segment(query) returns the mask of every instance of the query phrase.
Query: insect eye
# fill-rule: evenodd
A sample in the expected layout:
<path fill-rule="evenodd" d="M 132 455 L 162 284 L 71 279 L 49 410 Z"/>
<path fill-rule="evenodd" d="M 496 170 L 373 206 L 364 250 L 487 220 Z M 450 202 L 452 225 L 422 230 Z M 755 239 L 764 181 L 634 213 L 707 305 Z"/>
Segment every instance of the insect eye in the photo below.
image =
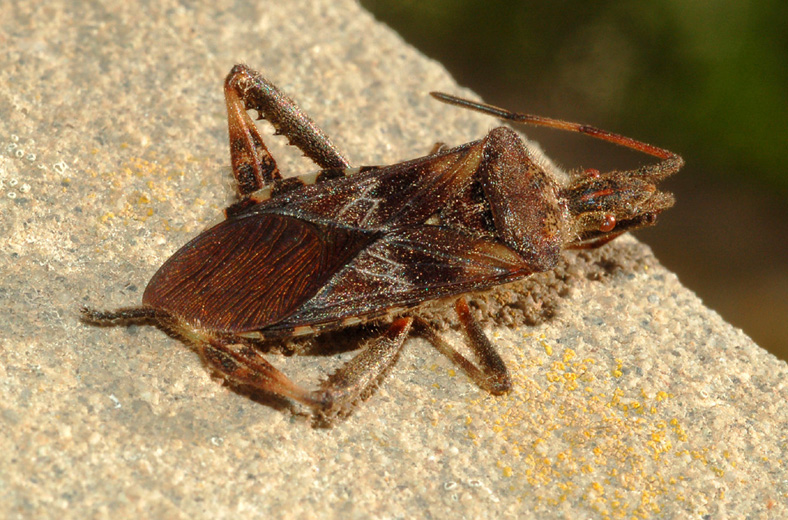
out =
<path fill-rule="evenodd" d="M 600 224 L 599 229 L 600 232 L 608 232 L 612 231 L 615 227 L 617 222 L 615 215 L 609 213 L 605 214 L 603 222 Z"/>

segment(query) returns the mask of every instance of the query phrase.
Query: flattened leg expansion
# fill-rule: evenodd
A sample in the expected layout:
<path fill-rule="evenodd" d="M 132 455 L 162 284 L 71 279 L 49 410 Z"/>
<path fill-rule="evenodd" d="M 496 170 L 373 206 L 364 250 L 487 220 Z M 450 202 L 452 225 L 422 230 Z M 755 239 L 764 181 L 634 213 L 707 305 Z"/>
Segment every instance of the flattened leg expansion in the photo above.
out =
<path fill-rule="evenodd" d="M 410 331 L 413 318 L 399 318 L 390 325 L 388 331 L 373 341 L 358 354 L 325 380 L 316 391 L 307 390 L 294 382 L 268 362 L 254 345 L 239 344 L 237 338 L 225 340 L 212 338 L 198 343 L 197 349 L 206 364 L 227 379 L 237 384 L 291 399 L 311 407 L 322 416 L 329 419 L 334 416 L 347 414 L 355 401 L 369 398 L 378 382 L 395 362 Z"/>
<path fill-rule="evenodd" d="M 332 168 L 341 169 L 347 168 L 351 165 L 314 122 L 285 94 L 255 71 L 243 65 L 236 65 L 227 76 L 224 88 L 229 120 L 229 132 L 232 166 L 241 196 L 260 189 L 274 180 L 281 178 L 277 165 L 264 143 L 252 120 L 246 111 L 252 109 L 258 111 L 260 119 L 265 119 L 273 125 L 277 133 L 283 135 L 321 168 L 326 169 Z"/>

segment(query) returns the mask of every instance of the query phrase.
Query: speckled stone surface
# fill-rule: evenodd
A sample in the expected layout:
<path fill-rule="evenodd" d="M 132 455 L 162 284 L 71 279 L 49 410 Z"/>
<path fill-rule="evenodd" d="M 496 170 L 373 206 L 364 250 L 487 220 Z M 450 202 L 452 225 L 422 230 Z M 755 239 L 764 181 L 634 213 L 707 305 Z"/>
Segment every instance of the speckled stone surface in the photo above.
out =
<path fill-rule="evenodd" d="M 568 254 L 559 269 L 475 300 L 474 306 L 513 372 L 515 389 L 499 399 L 484 394 L 420 338 L 409 341 L 398 364 L 373 397 L 334 429 L 313 429 L 305 413 L 256 402 L 216 382 L 188 348 L 153 327 L 101 328 L 80 323 L 77 310 L 83 304 L 109 308 L 138 303 L 147 280 L 170 254 L 216 218 L 232 199 L 221 81 L 234 62 L 247 62 L 291 93 L 356 164 L 384 164 L 424 154 L 434 142 L 460 143 L 479 137 L 496 122 L 430 101 L 428 89 L 461 92 L 439 65 L 424 58 L 352 2 L 334 0 L 185 4 L 167 0 L 144 8 L 132 2 L 76 4 L 54 1 L 0 4 L 0 314 L 0 515 L 4 518 L 620 518 L 786 518 L 787 367 L 723 321 L 658 264 L 646 247 L 628 236 L 594 253 Z M 297 380 L 309 385 L 354 353 L 333 356 L 272 356 L 272 361 Z M 305 173 L 313 167 L 264 129 L 284 172 Z"/>

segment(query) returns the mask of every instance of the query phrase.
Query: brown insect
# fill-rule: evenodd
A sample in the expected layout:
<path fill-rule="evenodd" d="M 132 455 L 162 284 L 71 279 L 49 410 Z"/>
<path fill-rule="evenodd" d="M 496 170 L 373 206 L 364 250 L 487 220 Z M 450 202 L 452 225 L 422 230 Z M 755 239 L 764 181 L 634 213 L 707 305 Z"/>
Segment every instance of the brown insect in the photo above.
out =
<path fill-rule="evenodd" d="M 680 169 L 684 161 L 672 152 L 588 126 L 529 115 L 525 115 L 435 92 L 436 99 L 511 121 L 546 126 L 588 135 L 659 157 L 661 162 L 634 170 L 602 173 L 592 169 L 575 174 L 570 182 L 562 186 L 534 162 L 518 135 L 506 126 L 493 129 L 484 138 L 452 148 L 437 145 L 432 155 L 388 166 L 354 169 L 317 126 L 282 92 L 256 72 L 238 64 L 227 76 L 224 87 L 228 112 L 231 161 L 241 200 L 225 210 L 226 219 L 197 236 L 167 260 L 147 285 L 141 306 L 106 312 L 83 308 L 84 320 L 102 324 L 135 321 L 153 322 L 192 343 L 208 367 L 234 384 L 289 398 L 311 407 L 321 418 L 347 412 L 355 401 L 368 396 L 393 362 L 411 331 L 427 338 L 436 348 L 456 363 L 482 388 L 495 395 L 509 392 L 511 383 L 506 366 L 468 308 L 464 295 L 554 268 L 563 248 L 597 248 L 626 231 L 653 224 L 658 214 L 674 204 L 672 195 L 658 191 L 655 184 Z M 314 335 L 372 321 L 387 325 L 387 330 L 313 390 L 302 388 L 268 362 L 259 347 L 271 341 Z M 246 110 L 254 109 L 321 168 L 317 173 L 284 179 Z M 420 305 L 438 300 L 452 300 L 476 364 L 455 350 L 419 314 Z"/>

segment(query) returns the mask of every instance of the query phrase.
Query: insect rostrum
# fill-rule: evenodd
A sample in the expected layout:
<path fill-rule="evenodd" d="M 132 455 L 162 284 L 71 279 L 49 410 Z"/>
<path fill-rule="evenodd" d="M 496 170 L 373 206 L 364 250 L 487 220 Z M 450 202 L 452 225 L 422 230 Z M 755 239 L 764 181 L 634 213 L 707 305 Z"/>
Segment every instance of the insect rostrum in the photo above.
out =
<path fill-rule="evenodd" d="M 625 231 L 653 224 L 657 215 L 674 203 L 671 195 L 658 191 L 656 184 L 682 167 L 682 158 L 668 151 L 588 126 L 512 112 L 434 92 L 440 100 L 516 122 L 529 123 L 583 133 L 658 157 L 662 161 L 633 170 L 602 173 L 592 169 L 576 174 L 568 184 L 561 185 L 534 162 L 518 135 L 507 127 L 497 127 L 481 139 L 452 148 L 437 147 L 431 155 L 388 166 L 353 169 L 319 128 L 282 92 L 256 72 L 238 64 L 225 80 L 232 168 L 239 192 L 239 201 L 227 209 L 225 220 L 197 236 L 166 261 L 146 287 L 141 306 L 107 312 L 83 308 L 84 320 L 100 323 L 153 321 L 190 342 L 208 366 L 230 382 L 302 402 L 324 417 L 346 412 L 355 401 L 368 395 L 394 361 L 410 333 L 420 334 L 456 363 L 481 387 L 496 395 L 512 388 L 506 366 L 470 312 L 464 295 L 554 268 L 563 248 L 599 247 Z M 267 361 L 257 346 L 273 339 L 316 334 L 370 321 L 387 324 L 387 330 L 312 391 L 296 384 Z M 316 173 L 284 180 L 247 111 L 254 109 L 322 169 Z M 443 299 L 453 300 L 463 331 L 476 360 L 472 362 L 450 347 L 416 311 L 422 303 Z"/>

